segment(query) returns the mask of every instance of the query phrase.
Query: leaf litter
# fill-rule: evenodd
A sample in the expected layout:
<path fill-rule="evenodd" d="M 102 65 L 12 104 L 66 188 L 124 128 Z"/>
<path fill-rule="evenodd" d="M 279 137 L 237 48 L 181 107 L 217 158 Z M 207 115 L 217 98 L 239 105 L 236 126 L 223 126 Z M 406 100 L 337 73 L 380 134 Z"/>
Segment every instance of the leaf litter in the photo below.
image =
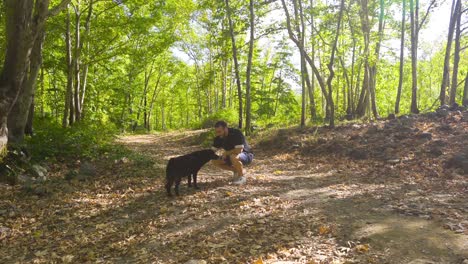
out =
<path fill-rule="evenodd" d="M 332 130 L 326 128 L 284 129 L 281 133 L 264 138 L 260 135 L 253 139 L 256 156 L 254 163 L 247 168 L 249 182 L 244 186 L 237 187 L 229 184 L 232 176 L 209 165 L 202 169 L 199 175 L 201 190 L 188 189 L 183 182 L 180 198 L 168 199 L 163 191 L 165 162 L 171 157 L 202 148 L 195 144 L 187 144 L 207 131 L 174 132 L 165 134 L 124 136 L 117 142 L 153 160 L 154 164 L 142 163 L 123 156 L 119 161 L 104 159 L 95 163 L 100 175 L 90 180 L 66 182 L 63 178 L 68 168 L 59 164 L 52 166 L 51 180 L 43 184 L 51 191 L 45 197 L 29 193 L 18 187 L 0 185 L 0 263 L 67 263 L 99 262 L 182 263 L 197 260 L 201 263 L 406 263 L 422 259 L 438 263 L 460 263 L 467 259 L 468 216 L 466 174 L 458 168 L 446 168 L 445 162 L 450 156 L 466 151 L 468 130 L 466 122 L 452 116 L 433 120 L 418 116 L 410 126 L 390 121 L 380 121 L 370 124 L 348 125 Z M 439 139 L 444 142 L 438 148 L 443 154 L 434 156 L 434 146 Z M 420 139 L 421 131 L 432 133 L 432 140 Z"/>

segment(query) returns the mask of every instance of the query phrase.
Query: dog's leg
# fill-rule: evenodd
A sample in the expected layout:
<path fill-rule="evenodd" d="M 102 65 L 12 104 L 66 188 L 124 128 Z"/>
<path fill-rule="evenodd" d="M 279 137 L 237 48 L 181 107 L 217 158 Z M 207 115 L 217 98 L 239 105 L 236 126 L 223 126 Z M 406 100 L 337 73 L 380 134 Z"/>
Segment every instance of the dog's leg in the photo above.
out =
<path fill-rule="evenodd" d="M 192 186 L 191 181 L 192 183 L 192 174 L 191 172 L 188 176 L 188 187 L 191 187 Z"/>
<path fill-rule="evenodd" d="M 181 180 L 181 178 L 178 178 L 175 183 L 175 192 L 178 197 L 179 195 L 179 187 Z"/>
<path fill-rule="evenodd" d="M 195 189 L 199 189 L 198 185 L 197 184 L 197 177 L 198 171 L 195 171 L 193 174 L 194 187 Z"/>
<path fill-rule="evenodd" d="M 168 196 L 172 196 L 171 192 L 171 188 L 173 183 L 173 180 L 171 179 L 167 179 L 166 185 L 165 186 L 167 193 Z"/>

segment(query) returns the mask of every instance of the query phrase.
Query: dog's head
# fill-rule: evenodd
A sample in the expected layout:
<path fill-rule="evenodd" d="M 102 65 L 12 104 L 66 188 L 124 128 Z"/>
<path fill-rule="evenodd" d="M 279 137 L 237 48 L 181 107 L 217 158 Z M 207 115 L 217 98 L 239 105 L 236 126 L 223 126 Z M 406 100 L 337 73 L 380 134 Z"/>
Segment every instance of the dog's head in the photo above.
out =
<path fill-rule="evenodd" d="M 219 159 L 219 156 L 217 155 L 216 154 L 212 149 L 204 149 L 206 150 L 201 150 L 200 152 L 201 156 L 208 158 L 210 160 L 214 160 Z"/>

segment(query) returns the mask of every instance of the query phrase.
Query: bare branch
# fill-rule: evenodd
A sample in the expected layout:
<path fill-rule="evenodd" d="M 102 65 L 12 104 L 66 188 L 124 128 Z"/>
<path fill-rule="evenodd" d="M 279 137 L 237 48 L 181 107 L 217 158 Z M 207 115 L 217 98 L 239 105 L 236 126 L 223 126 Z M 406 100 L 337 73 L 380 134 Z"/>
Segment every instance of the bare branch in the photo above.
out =
<path fill-rule="evenodd" d="M 72 0 L 62 0 L 62 2 L 53 8 L 48 11 L 48 13 L 47 17 L 51 17 L 56 15 L 60 13 L 60 12 L 66 8 L 71 1 Z"/>
<path fill-rule="evenodd" d="M 265 1 L 260 3 L 261 6 L 267 5 L 273 3 L 274 3 L 278 0 L 267 0 Z"/>
<path fill-rule="evenodd" d="M 430 13 L 432 8 L 434 8 L 434 6 L 436 2 L 436 0 L 432 0 L 428 7 L 424 16 L 422 20 L 421 19 L 421 23 L 418 26 L 417 31 L 419 32 L 428 17 L 429 13 Z"/>

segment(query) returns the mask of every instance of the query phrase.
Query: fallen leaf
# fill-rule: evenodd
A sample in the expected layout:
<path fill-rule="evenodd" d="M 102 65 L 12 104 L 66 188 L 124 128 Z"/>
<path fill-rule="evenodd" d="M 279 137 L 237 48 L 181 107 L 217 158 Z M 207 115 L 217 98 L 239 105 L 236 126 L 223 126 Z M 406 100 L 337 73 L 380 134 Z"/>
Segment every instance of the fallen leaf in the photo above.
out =
<path fill-rule="evenodd" d="M 42 236 L 43 232 L 40 230 L 38 230 L 34 232 L 33 235 L 35 238 L 38 238 Z"/>
<path fill-rule="evenodd" d="M 324 235 L 330 233 L 331 229 L 330 231 L 330 227 L 323 225 L 321 226 L 320 226 L 318 230 L 320 235 Z"/>
<path fill-rule="evenodd" d="M 68 255 L 64 256 L 61 258 L 64 263 L 71 263 L 73 260 L 74 256 L 72 255 Z"/>
<path fill-rule="evenodd" d="M 356 251 L 360 253 L 364 253 L 368 251 L 369 251 L 370 247 L 369 244 L 360 244 L 362 245 L 357 245 L 356 247 Z"/>
<path fill-rule="evenodd" d="M 160 209 L 160 213 L 163 214 L 167 213 L 168 212 L 168 208 L 166 207 L 161 207 Z"/>
<path fill-rule="evenodd" d="M 44 251 L 38 251 L 33 254 L 38 257 L 42 257 L 46 255 L 48 253 L 47 250 L 42 250 Z"/>
<path fill-rule="evenodd" d="M 253 264 L 264 264 L 263 259 L 260 257 L 259 259 L 253 262 Z"/>

